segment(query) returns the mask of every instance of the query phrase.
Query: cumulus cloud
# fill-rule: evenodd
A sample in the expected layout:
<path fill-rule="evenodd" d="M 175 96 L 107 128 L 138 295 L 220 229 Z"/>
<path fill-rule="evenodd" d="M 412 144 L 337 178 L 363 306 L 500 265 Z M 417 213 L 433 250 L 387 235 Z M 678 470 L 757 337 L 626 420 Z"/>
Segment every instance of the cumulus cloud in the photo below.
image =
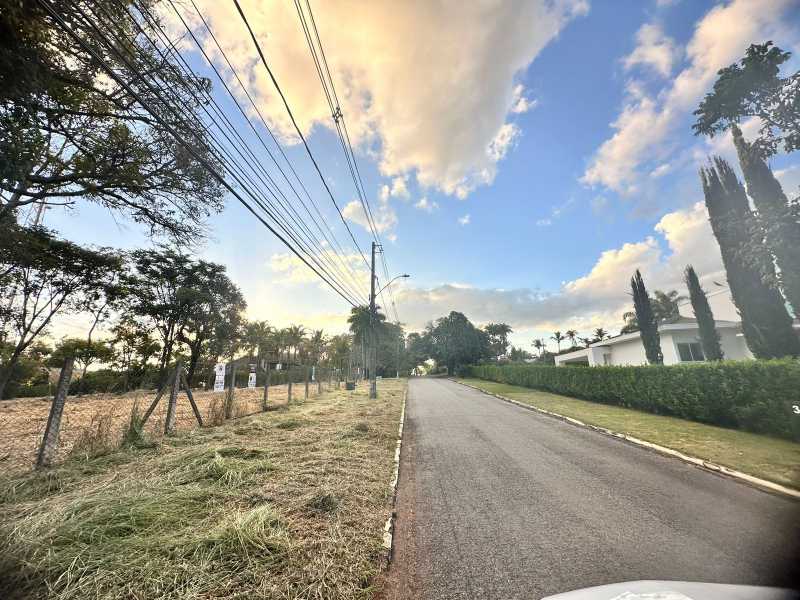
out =
<path fill-rule="evenodd" d="M 461 217 L 458 220 L 459 225 L 464 226 L 468 225 L 470 223 L 471 219 L 470 214 L 466 214 Z"/>
<path fill-rule="evenodd" d="M 800 32 L 786 23 L 785 14 L 793 0 L 775 0 L 767 3 L 754 0 L 735 0 L 715 6 L 697 23 L 694 33 L 685 50 L 687 64 L 670 83 L 655 94 L 649 94 L 639 82 L 629 82 L 626 88 L 627 98 L 620 114 L 611 125 L 615 133 L 598 148 L 580 181 L 589 186 L 600 185 L 629 195 L 639 191 L 643 165 L 648 173 L 658 164 L 667 162 L 667 156 L 673 151 L 667 143 L 681 120 L 689 116 L 705 92 L 709 90 L 719 69 L 737 61 L 751 42 L 772 39 L 784 47 L 793 47 L 800 38 Z"/>
<path fill-rule="evenodd" d="M 478 3 L 465 3 L 455 0 L 439 2 L 405 2 L 340 0 L 316 4 L 314 14 L 353 143 L 376 154 L 382 173 L 389 177 L 414 174 L 421 185 L 433 187 L 448 194 L 466 196 L 475 186 L 491 182 L 509 140 L 507 117 L 515 109 L 527 108 L 528 101 L 514 96 L 515 80 L 571 20 L 588 12 L 587 0 L 494 0 Z M 292 3 L 246 0 L 241 3 L 305 134 L 319 126 L 330 127 L 333 122 Z M 200 6 L 229 57 L 243 76 L 262 111 L 281 138 L 294 140 L 291 124 L 231 3 L 202 0 Z M 191 10 L 183 9 L 211 54 L 224 64 Z"/>
<path fill-rule="evenodd" d="M 536 329 L 575 328 L 585 332 L 600 325 L 615 332 L 621 325 L 621 314 L 630 309 L 629 280 L 635 270 L 640 268 L 649 289 L 683 289 L 682 272 L 686 264 L 693 264 L 705 282 L 724 279 L 721 260 L 716 242 L 713 237 L 703 202 L 684 209 L 668 213 L 655 226 L 652 234 L 641 241 L 628 243 L 602 253 L 588 273 L 565 283 L 558 290 L 547 292 L 528 288 L 508 289 L 487 289 L 449 283 L 426 289 L 405 287 L 396 294 L 404 319 L 413 328 L 421 328 L 427 322 L 453 310 L 464 312 L 471 319 L 479 323 L 503 321 L 518 329 Z"/>
<path fill-rule="evenodd" d="M 533 98 L 529 98 L 525 96 L 525 89 L 522 84 L 518 84 L 513 90 L 511 112 L 517 114 L 525 113 L 533 109 L 538 105 L 538 101 Z"/>
<path fill-rule="evenodd" d="M 651 69 L 663 77 L 668 77 L 672 71 L 673 65 L 679 57 L 679 50 L 673 39 L 665 34 L 660 25 L 650 23 L 642 25 L 636 35 L 637 47 L 622 61 L 627 71 L 637 66 L 641 66 Z"/>
<path fill-rule="evenodd" d="M 427 197 L 422 197 L 419 201 L 414 204 L 414 207 L 418 209 L 426 212 L 431 213 L 438 208 L 438 203 L 434 201 L 430 201 Z"/>
<path fill-rule="evenodd" d="M 377 207 L 372 207 L 371 212 L 373 219 L 374 226 L 378 233 L 386 232 L 395 227 L 398 221 L 396 213 L 389 203 L 380 201 Z M 342 210 L 342 215 L 348 220 L 359 225 L 370 232 L 370 224 L 368 216 L 359 200 L 352 200 L 346 204 Z"/>

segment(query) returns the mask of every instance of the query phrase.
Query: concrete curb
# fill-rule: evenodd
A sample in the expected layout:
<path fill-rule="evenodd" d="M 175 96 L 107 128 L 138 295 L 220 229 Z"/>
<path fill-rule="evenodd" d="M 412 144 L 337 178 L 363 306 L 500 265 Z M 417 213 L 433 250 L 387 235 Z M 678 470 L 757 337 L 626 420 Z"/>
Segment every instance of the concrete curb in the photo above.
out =
<path fill-rule="evenodd" d="M 403 397 L 400 420 L 398 428 L 398 435 L 395 452 L 393 476 L 389 485 L 391 497 L 391 513 L 384 526 L 383 542 L 383 546 L 387 553 L 386 558 L 387 564 L 391 562 L 393 545 L 394 521 L 396 517 L 396 513 L 395 509 L 399 476 L 400 456 L 402 444 L 403 433 L 408 387 L 406 386 Z"/>
<path fill-rule="evenodd" d="M 473 389 L 528 410 L 545 414 L 584 428 L 591 429 L 610 436 L 617 438 L 662 454 L 670 456 L 692 465 L 735 479 L 741 482 L 766 491 L 800 499 L 800 490 L 795 489 L 766 480 L 699 458 L 691 456 L 670 448 L 656 444 L 625 434 L 591 424 L 528 404 L 523 403 L 501 395 L 488 392 L 474 385 L 453 380 L 459 384 Z"/>

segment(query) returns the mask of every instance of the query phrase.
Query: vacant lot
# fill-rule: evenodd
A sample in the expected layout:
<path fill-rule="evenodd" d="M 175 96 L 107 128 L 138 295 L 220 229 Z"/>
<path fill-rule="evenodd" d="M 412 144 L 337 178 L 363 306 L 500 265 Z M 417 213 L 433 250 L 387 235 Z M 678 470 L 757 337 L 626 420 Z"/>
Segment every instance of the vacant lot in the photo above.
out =
<path fill-rule="evenodd" d="M 790 487 L 800 487 L 800 444 L 789 441 L 746 432 L 718 427 L 666 416 L 661 416 L 620 407 L 601 404 L 521 387 L 475 379 L 462 379 L 462 381 L 491 393 L 497 394 L 553 412 L 618 432 L 624 433 L 753 475 Z"/>
<path fill-rule="evenodd" d="M 385 380 L 379 384 L 380 399 L 368 400 L 364 384 L 355 392 L 333 391 L 281 409 L 233 421 L 220 427 L 196 429 L 163 439 L 151 447 L 146 443 L 91 459 L 73 458 L 50 470 L 0 478 L 0 598 L 28 598 L 365 598 L 371 595 L 370 583 L 381 562 L 383 525 L 391 510 L 388 502 L 399 416 L 405 381 Z"/>
<path fill-rule="evenodd" d="M 143 413 L 155 397 L 155 391 L 137 391 L 124 394 L 94 394 L 68 397 L 65 407 L 59 439 L 59 458 L 89 450 L 98 443 L 114 444 L 127 426 L 134 406 L 138 404 L 139 412 Z M 0 402 L 0 469 L 23 470 L 30 468 L 35 459 L 50 410 L 51 398 L 28 398 Z M 260 412 L 263 393 L 263 387 L 252 389 L 236 389 L 235 415 L 240 416 Z M 204 421 L 213 421 L 214 415 L 222 410 L 225 393 L 194 391 L 194 397 Z M 178 430 L 185 430 L 198 426 L 185 392 L 181 391 L 178 398 L 176 420 Z M 148 431 L 152 436 L 163 430 L 168 397 L 166 393 L 148 422 Z M 284 406 L 287 401 L 287 386 L 270 386 L 268 407 Z M 302 398 L 304 394 L 304 383 L 293 385 L 293 399 Z M 317 384 L 311 384 L 309 393 L 316 394 Z"/>

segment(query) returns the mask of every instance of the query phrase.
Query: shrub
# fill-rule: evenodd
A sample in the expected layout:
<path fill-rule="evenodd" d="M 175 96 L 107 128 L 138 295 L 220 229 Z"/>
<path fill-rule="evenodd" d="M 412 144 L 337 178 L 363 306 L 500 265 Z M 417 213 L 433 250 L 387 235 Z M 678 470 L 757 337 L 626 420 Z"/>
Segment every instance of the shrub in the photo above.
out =
<path fill-rule="evenodd" d="M 771 360 L 725 361 L 682 365 L 616 366 L 599 366 L 588 368 L 577 368 L 523 365 L 481 365 L 470 368 L 472 376 L 497 382 L 543 390 L 591 401 L 614 405 L 731 428 L 799 440 L 798 416 L 793 414 L 792 404 L 800 404 L 800 363 L 792 359 Z"/>

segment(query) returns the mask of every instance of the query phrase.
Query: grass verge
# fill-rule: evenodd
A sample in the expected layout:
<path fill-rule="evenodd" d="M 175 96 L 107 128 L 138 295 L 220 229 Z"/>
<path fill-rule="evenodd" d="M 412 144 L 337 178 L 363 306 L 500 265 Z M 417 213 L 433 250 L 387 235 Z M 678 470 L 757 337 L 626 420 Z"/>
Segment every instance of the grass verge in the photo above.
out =
<path fill-rule="evenodd" d="M 718 427 L 666 416 L 655 415 L 635 410 L 586 401 L 532 389 L 470 378 L 457 380 L 502 396 L 587 423 L 623 433 L 774 482 L 796 488 L 800 487 L 800 444 L 771 437 Z"/>
<path fill-rule="evenodd" d="M 354 392 L 332 391 L 286 408 L 163 439 L 159 444 L 135 443 L 95 458 L 75 456 L 57 467 L 43 471 L 0 477 L 0 598 L 108 599 L 115 598 L 370 598 L 372 579 L 380 567 L 383 525 L 390 513 L 389 495 L 398 422 L 405 381 L 384 380 L 379 383 L 379 400 L 368 400 L 365 384 Z"/>

